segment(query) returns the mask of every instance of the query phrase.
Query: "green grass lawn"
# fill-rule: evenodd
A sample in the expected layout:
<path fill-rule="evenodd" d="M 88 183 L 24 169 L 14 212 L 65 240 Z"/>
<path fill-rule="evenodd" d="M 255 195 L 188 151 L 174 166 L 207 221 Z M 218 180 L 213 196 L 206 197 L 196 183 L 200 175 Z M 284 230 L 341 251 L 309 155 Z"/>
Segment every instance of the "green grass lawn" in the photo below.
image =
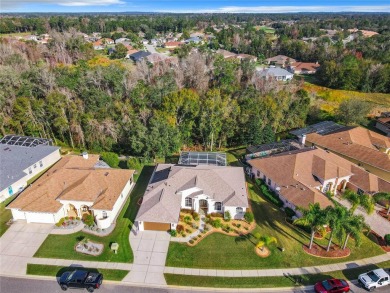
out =
<path fill-rule="evenodd" d="M 177 267 L 200 268 L 229 269 L 249 269 L 301 267 L 306 266 L 313 266 L 348 261 L 364 258 L 377 255 L 384 253 L 380 247 L 366 237 L 362 236 L 362 243 L 359 248 L 355 248 L 353 239 L 347 244 L 351 249 L 351 256 L 340 259 L 327 259 L 314 257 L 307 254 L 303 251 L 302 246 L 308 244 L 309 240 L 309 235 L 285 223 L 285 214 L 258 194 L 261 192 L 249 182 L 248 185 L 252 208 L 255 215 L 257 226 L 252 234 L 259 233 L 263 235 L 273 236 L 277 238 L 278 244 L 270 247 L 271 255 L 266 258 L 260 258 L 255 254 L 254 249 L 257 242 L 253 236 L 246 238 L 233 237 L 215 233 L 208 236 L 197 245 L 192 247 L 176 242 L 171 242 L 169 247 L 166 264 L 168 266 Z M 328 241 L 325 239 L 321 241 L 316 241 L 318 244 L 325 245 Z M 283 253 L 278 247 L 286 248 Z"/>
<path fill-rule="evenodd" d="M 133 262 L 133 254 L 129 242 L 129 235 L 131 227 L 139 207 L 137 202 L 144 192 L 154 168 L 153 166 L 144 166 L 140 174 L 136 174 L 134 177 L 136 184 L 124 206 L 117 220 L 116 226 L 113 232 L 109 235 L 105 237 L 100 237 L 82 232 L 80 232 L 68 235 L 49 235 L 45 241 L 33 257 L 50 258 L 73 259 L 95 261 L 124 262 Z M 103 253 L 98 256 L 93 256 L 77 253 L 74 249 L 75 245 L 82 236 L 96 242 L 103 243 L 105 247 Z M 117 255 L 110 250 L 110 244 L 116 241 L 119 245 L 119 249 Z"/>
<path fill-rule="evenodd" d="M 71 271 L 75 269 L 75 267 L 67 267 L 48 265 L 31 264 L 27 264 L 27 268 L 26 273 L 29 275 L 52 276 L 60 277 L 63 273 L 67 271 Z M 110 269 L 100 269 L 82 268 L 87 269 L 94 272 L 98 272 L 102 273 L 105 280 L 120 281 L 130 272 L 126 270 Z"/>
<path fill-rule="evenodd" d="M 226 288 L 262 288 L 285 287 L 289 287 L 299 285 L 312 285 L 319 281 L 325 280 L 331 278 L 338 278 L 350 280 L 357 279 L 358 275 L 372 269 L 381 268 L 390 268 L 390 261 L 375 264 L 352 269 L 342 270 L 321 274 L 311 274 L 299 276 L 279 277 L 217 277 L 195 276 L 168 274 L 164 274 L 166 281 L 168 285 L 205 287 Z"/>
<path fill-rule="evenodd" d="M 4 202 L 0 203 L 0 237 L 4 234 L 9 227 L 7 224 L 8 221 L 12 218 L 12 214 L 10 210 L 4 208 L 15 198 L 15 195 L 13 195 L 5 200 Z"/>

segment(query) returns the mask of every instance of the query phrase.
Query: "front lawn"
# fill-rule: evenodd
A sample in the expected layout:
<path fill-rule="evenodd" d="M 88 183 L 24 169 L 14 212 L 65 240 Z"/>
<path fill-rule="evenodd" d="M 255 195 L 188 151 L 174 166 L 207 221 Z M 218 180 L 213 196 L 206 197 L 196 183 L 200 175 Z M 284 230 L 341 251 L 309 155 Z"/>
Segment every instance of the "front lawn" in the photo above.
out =
<path fill-rule="evenodd" d="M 205 287 L 226 288 L 265 288 L 288 287 L 299 285 L 305 285 L 303 286 L 313 285 L 317 282 L 332 278 L 351 280 L 355 280 L 362 273 L 378 268 L 390 268 L 390 261 L 386 261 L 375 265 L 369 265 L 351 269 L 335 271 L 321 274 L 309 274 L 297 276 L 290 276 L 286 277 L 282 276 L 264 277 L 218 277 L 196 276 L 169 274 L 164 274 L 166 281 L 168 285 Z"/>
<path fill-rule="evenodd" d="M 5 208 L 15 197 L 15 195 L 13 195 L 5 200 L 4 202 L 0 203 L 0 237 L 4 234 L 9 227 L 7 224 L 7 223 L 12 217 L 12 215 L 11 210 L 9 210 Z"/>
<path fill-rule="evenodd" d="M 49 265 L 27 264 L 27 268 L 26 273 L 29 275 L 53 276 L 60 277 L 64 272 L 73 270 L 77 267 L 68 267 Z M 92 269 L 83 267 L 82 269 L 90 270 L 90 271 L 102 273 L 105 280 L 120 281 L 130 272 L 126 270 L 110 269 Z"/>
<path fill-rule="evenodd" d="M 73 259 L 81 260 L 119 262 L 133 262 L 133 253 L 129 241 L 129 235 L 132 224 L 140 206 L 137 203 L 139 199 L 143 194 L 145 190 L 150 177 L 153 172 L 154 166 L 144 166 L 139 176 L 134 176 L 136 184 L 117 219 L 116 226 L 113 232 L 109 235 L 105 237 L 100 237 L 82 232 L 80 232 L 68 235 L 49 235 L 45 241 L 33 257 L 50 258 Z M 77 253 L 74 249 L 75 244 L 83 237 L 87 238 L 94 242 L 103 243 L 105 247 L 103 253 L 98 256 L 93 256 Z M 119 249 L 117 255 L 110 250 L 110 244 L 116 241 L 119 245 Z"/>
<path fill-rule="evenodd" d="M 380 247 L 364 236 L 362 238 L 362 245 L 358 248 L 354 248 L 354 241 L 351 239 L 348 246 L 351 250 L 351 256 L 340 259 L 327 259 L 314 257 L 307 254 L 303 251 L 302 246 L 308 244 L 309 240 L 308 234 L 285 223 L 285 214 L 276 207 L 260 196 L 260 192 L 258 188 L 250 183 L 248 183 L 252 209 L 256 218 L 257 226 L 252 234 L 259 233 L 264 236 L 273 236 L 277 238 L 278 244 L 270 246 L 271 254 L 268 258 L 261 258 L 257 256 L 254 250 L 257 241 L 253 236 L 247 237 L 231 237 L 215 233 L 206 237 L 198 245 L 191 247 L 181 243 L 171 242 L 169 247 L 166 264 L 167 266 L 176 267 L 201 268 L 228 269 L 247 269 L 280 268 L 312 266 L 349 261 L 374 256 L 384 253 Z M 327 243 L 326 239 L 320 241 L 316 240 L 316 243 L 323 245 Z M 281 247 L 285 248 L 284 253 L 278 248 Z"/>

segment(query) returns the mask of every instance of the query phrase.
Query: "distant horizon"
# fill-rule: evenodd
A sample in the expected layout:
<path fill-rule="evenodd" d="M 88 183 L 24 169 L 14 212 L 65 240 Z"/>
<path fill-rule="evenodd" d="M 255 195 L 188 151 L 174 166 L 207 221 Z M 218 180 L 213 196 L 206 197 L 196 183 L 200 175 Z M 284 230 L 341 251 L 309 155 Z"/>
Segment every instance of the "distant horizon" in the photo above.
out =
<path fill-rule="evenodd" d="M 306 0 L 296 0 L 292 6 L 290 0 L 279 0 L 275 6 L 275 0 L 248 0 L 239 2 L 231 0 L 189 0 L 185 1 L 177 0 L 150 0 L 146 1 L 132 0 L 63 0 L 56 2 L 52 0 L 1 0 L 1 14 L 6 13 L 173 13 L 177 14 L 190 13 L 245 13 L 274 14 L 281 13 L 285 14 L 292 13 L 390 13 L 390 5 L 388 0 L 376 0 L 374 5 L 371 1 L 365 0 L 313 0 L 309 2 Z"/>

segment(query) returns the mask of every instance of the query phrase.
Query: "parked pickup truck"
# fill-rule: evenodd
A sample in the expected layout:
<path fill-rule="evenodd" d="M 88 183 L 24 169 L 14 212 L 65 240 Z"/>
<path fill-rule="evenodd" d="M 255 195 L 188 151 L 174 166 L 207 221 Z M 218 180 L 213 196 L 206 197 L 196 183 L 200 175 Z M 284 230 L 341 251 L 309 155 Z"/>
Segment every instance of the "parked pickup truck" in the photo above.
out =
<path fill-rule="evenodd" d="M 385 286 L 390 285 L 390 277 L 388 273 L 385 270 L 381 269 L 376 269 L 360 275 L 359 274 L 358 281 L 358 282 L 364 286 L 367 290 L 372 291 L 376 289 L 377 288 Z"/>
<path fill-rule="evenodd" d="M 100 287 L 102 283 L 103 279 L 103 275 L 100 273 L 77 269 L 77 270 L 65 272 L 61 275 L 59 283 L 60 283 L 61 289 L 65 291 L 69 288 L 77 288 L 81 289 L 86 288 L 88 292 L 92 292 Z"/>

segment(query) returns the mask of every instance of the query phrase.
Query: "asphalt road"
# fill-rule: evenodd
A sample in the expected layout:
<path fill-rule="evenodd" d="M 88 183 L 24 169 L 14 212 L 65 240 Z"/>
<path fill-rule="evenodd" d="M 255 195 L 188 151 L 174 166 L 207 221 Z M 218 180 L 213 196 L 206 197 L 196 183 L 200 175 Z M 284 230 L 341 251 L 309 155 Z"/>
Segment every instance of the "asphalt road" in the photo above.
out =
<path fill-rule="evenodd" d="M 24 292 L 29 293 L 58 293 L 63 292 L 55 280 L 28 279 L 20 278 L 0 277 L 0 293 L 20 293 Z M 118 293 L 150 293 L 175 293 L 192 292 L 196 293 L 221 292 L 235 292 L 235 290 L 226 290 L 226 291 L 219 289 L 215 290 L 211 289 L 206 289 L 208 290 L 187 288 L 179 289 L 171 288 L 167 289 L 142 287 L 131 286 L 103 283 L 103 286 L 94 292 L 101 293 L 113 292 Z M 252 288 L 251 292 L 273 293 L 277 292 L 286 293 L 300 293 L 313 292 L 315 291 L 296 289 L 292 290 L 262 289 L 257 290 Z M 352 284 L 351 287 L 351 293 L 366 293 L 367 291 Z M 385 293 L 386 292 L 390 292 L 390 287 L 377 289 L 375 292 Z M 70 289 L 66 292 L 73 293 L 87 292 L 86 290 L 74 289 Z M 242 288 L 239 292 L 245 292 Z"/>

